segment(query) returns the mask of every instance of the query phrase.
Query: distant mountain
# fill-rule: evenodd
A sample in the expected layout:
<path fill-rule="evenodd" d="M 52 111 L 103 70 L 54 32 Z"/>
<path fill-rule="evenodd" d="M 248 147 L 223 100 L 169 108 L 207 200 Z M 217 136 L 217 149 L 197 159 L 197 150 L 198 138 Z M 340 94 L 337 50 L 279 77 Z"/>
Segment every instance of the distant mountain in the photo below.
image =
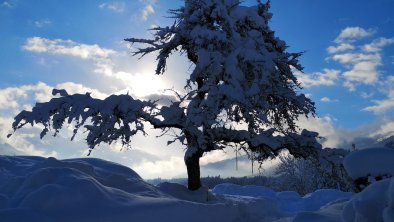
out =
<path fill-rule="evenodd" d="M 0 155 L 7 155 L 12 156 L 23 155 L 27 155 L 27 154 L 14 148 L 14 147 L 6 143 L 2 144 L 1 142 L 0 144 Z"/>
<path fill-rule="evenodd" d="M 376 143 L 377 146 L 381 147 L 385 147 L 392 148 L 394 149 L 394 135 L 383 139 L 378 140 Z"/>
<path fill-rule="evenodd" d="M 385 147 L 394 148 L 394 135 L 392 136 L 382 138 L 376 137 L 359 137 L 355 138 L 352 142 L 347 142 L 338 146 L 347 149 L 352 149 L 353 145 L 358 150 L 362 149 L 378 147 Z"/>
<path fill-rule="evenodd" d="M 251 176 L 255 176 L 260 174 L 269 175 L 273 175 L 273 166 L 268 160 L 265 166 L 264 163 L 263 168 L 259 170 L 259 165 L 257 161 L 254 162 L 253 167 L 253 175 L 252 172 L 252 163 L 250 159 L 245 155 L 238 156 L 238 169 L 236 169 L 236 159 L 234 158 L 228 159 L 207 164 L 201 166 L 201 172 L 202 176 L 217 176 L 219 175 L 223 177 L 236 177 Z"/>

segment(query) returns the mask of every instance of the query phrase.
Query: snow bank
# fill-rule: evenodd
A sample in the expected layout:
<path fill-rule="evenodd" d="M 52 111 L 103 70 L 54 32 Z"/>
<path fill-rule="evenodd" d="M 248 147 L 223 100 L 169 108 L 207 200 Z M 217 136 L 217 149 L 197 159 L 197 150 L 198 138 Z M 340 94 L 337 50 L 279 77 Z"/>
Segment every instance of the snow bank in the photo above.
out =
<path fill-rule="evenodd" d="M 370 176 L 374 177 L 379 176 L 394 176 L 394 149 L 386 148 L 372 148 L 368 149 L 360 150 L 352 152 L 346 156 L 343 163 L 346 170 L 351 178 L 356 179 L 362 177 L 366 177 Z"/>
<path fill-rule="evenodd" d="M 379 181 L 374 183 L 365 188 L 362 192 L 355 195 L 351 200 L 345 207 L 343 213 L 343 217 L 344 221 L 348 222 L 352 221 L 357 222 L 373 222 L 377 221 L 392 222 L 394 221 L 394 178 L 392 178 Z"/>

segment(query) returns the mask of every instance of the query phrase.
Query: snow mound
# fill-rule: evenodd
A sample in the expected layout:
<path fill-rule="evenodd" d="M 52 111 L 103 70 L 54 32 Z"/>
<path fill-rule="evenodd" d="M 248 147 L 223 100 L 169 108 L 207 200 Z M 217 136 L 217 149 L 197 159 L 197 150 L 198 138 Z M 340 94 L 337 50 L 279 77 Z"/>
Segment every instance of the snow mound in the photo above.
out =
<path fill-rule="evenodd" d="M 392 178 L 379 181 L 374 183 L 365 188 L 362 192 L 355 195 L 351 200 L 345 207 L 342 215 L 344 220 L 344 221 L 365 222 L 376 222 L 374 221 L 393 222 L 394 220 L 394 178 Z"/>
<path fill-rule="evenodd" d="M 137 221 L 156 221 L 164 218 L 169 221 L 219 221 L 223 218 L 227 221 L 237 221 L 240 215 L 238 208 L 225 203 L 212 202 L 203 204 L 181 200 L 174 198 L 142 180 L 133 170 L 117 164 L 102 160 L 89 158 L 85 159 L 59 160 L 53 158 L 31 157 L 12 157 L 0 156 L 0 221 L 7 222 L 41 221 L 40 222 L 53 221 L 64 222 L 69 221 L 78 222 L 109 221 L 120 222 L 132 220 Z M 179 192 L 179 188 L 172 189 L 174 194 Z"/>
<path fill-rule="evenodd" d="M 386 148 L 371 148 L 369 149 L 360 150 L 352 152 L 346 156 L 343 162 L 345 168 L 349 175 L 352 179 L 356 179 L 362 177 L 366 177 L 370 176 L 374 177 L 381 176 L 394 176 L 394 149 Z"/>

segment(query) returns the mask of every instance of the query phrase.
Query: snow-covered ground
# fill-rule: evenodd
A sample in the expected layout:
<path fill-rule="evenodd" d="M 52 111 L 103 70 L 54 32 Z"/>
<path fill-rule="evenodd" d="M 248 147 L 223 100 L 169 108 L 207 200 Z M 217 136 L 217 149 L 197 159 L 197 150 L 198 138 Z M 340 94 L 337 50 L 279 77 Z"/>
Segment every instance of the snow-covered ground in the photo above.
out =
<path fill-rule="evenodd" d="M 109 221 L 208 221 L 342 221 L 394 221 L 394 179 L 388 179 L 374 183 L 358 194 L 347 193 L 336 190 L 318 190 L 302 197 L 294 192 L 275 192 L 269 188 L 254 186 L 239 186 L 231 184 L 221 184 L 210 190 L 203 188 L 195 192 L 188 191 L 183 185 L 168 183 L 163 183 L 157 186 L 150 185 L 143 180 L 132 170 L 124 166 L 103 160 L 91 158 L 62 160 L 47 158 L 27 156 L 0 156 L 0 222 L 47 221 L 82 221 L 86 222 Z"/>

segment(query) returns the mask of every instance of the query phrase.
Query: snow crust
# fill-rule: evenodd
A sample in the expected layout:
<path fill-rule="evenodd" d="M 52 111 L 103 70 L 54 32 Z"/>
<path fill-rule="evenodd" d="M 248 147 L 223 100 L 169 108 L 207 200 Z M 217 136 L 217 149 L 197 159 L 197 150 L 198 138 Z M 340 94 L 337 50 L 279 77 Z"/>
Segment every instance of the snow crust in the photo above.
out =
<path fill-rule="evenodd" d="M 154 186 L 147 183 L 134 171 L 122 165 L 98 159 L 90 158 L 59 160 L 52 158 L 25 156 L 0 156 L 0 222 L 22 221 L 88 221 L 163 221 L 228 221 L 296 221 L 300 222 L 309 221 L 386 221 L 393 221 L 394 209 L 394 179 L 387 179 L 373 184 L 357 195 L 336 190 L 318 190 L 302 197 L 294 191 L 276 192 L 266 187 L 254 186 L 240 186 L 232 184 L 221 184 L 210 190 L 204 187 L 196 191 L 189 191 L 182 185 L 170 183 L 164 183 Z"/>
<path fill-rule="evenodd" d="M 394 149 L 386 148 L 370 148 L 368 149 L 360 150 L 352 152 L 346 156 L 343 162 L 345 168 L 351 178 L 356 179 L 362 177 L 366 177 L 370 176 L 374 177 L 379 176 L 394 176 Z"/>

